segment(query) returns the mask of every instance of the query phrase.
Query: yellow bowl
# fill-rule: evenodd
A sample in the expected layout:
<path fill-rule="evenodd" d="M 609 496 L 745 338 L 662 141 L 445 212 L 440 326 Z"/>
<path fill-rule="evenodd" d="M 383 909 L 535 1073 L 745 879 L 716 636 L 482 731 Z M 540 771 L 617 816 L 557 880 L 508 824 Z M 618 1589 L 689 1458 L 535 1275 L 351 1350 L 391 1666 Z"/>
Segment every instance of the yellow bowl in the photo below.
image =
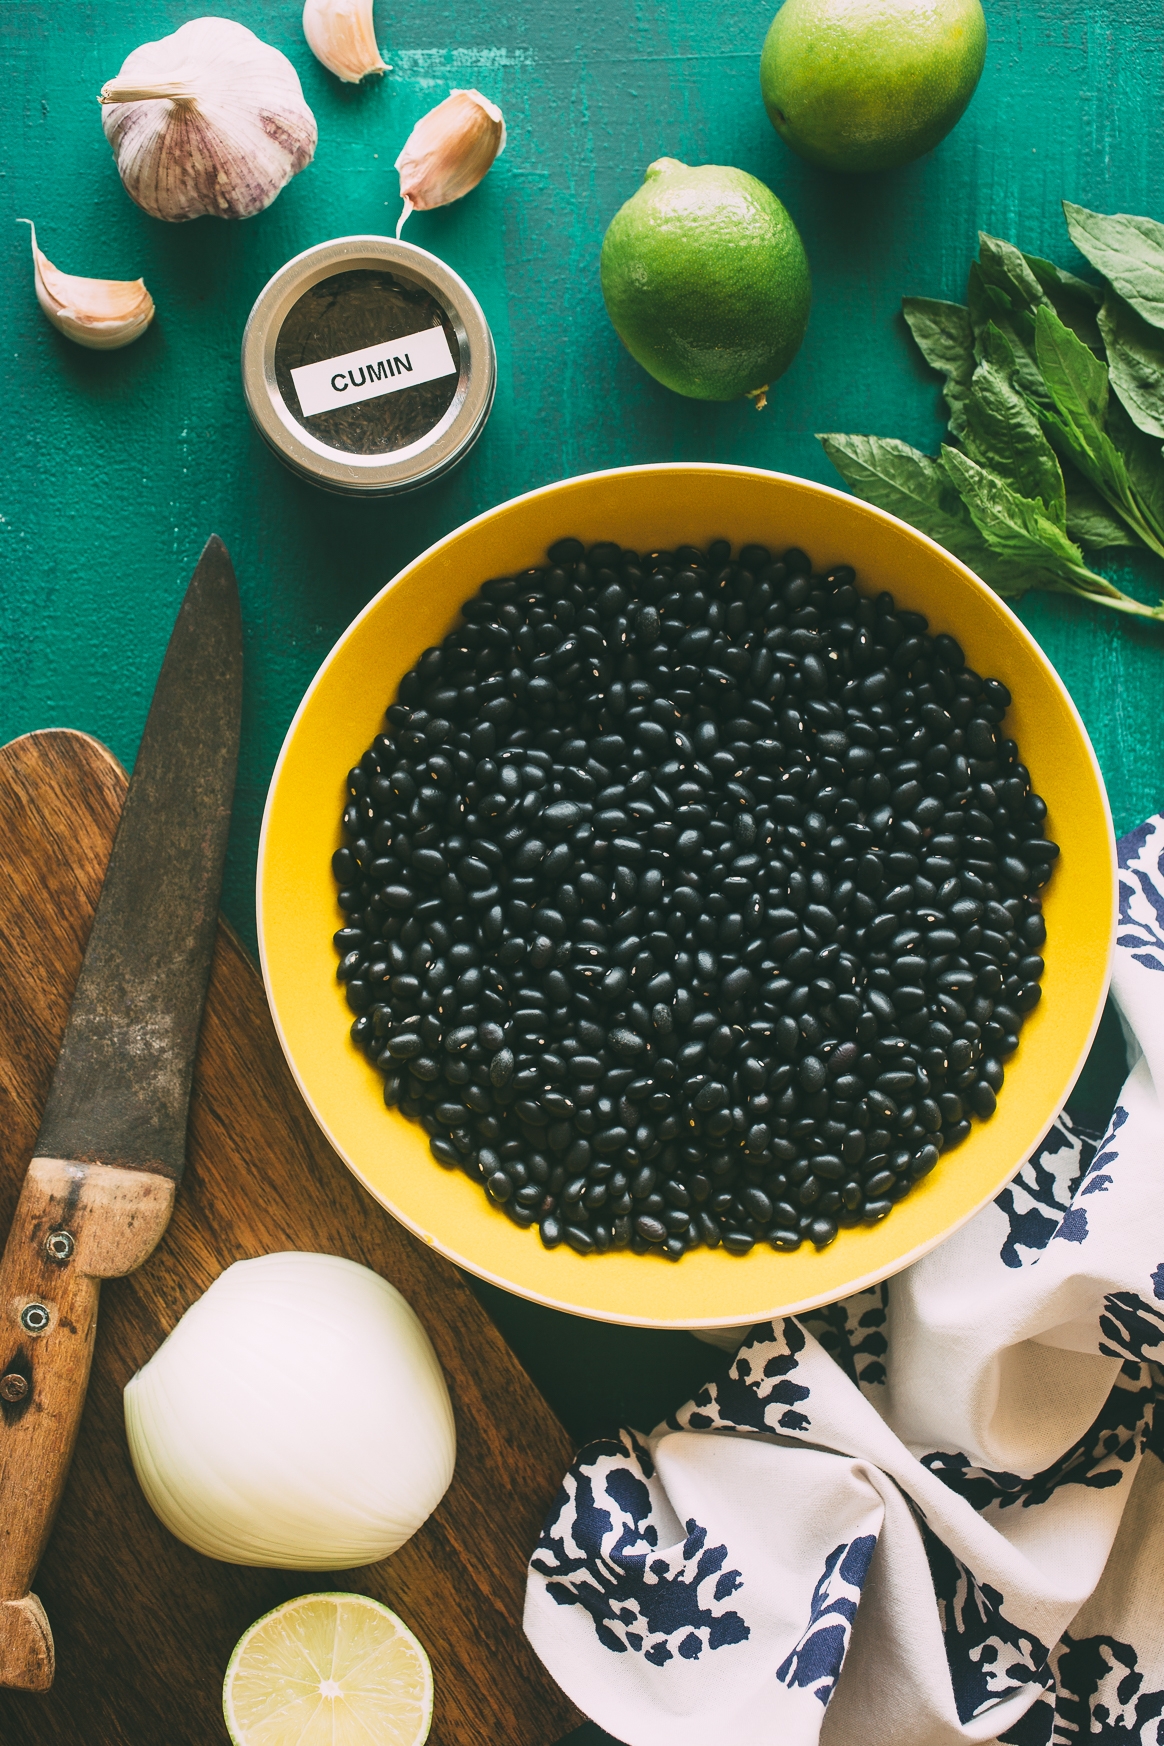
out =
<path fill-rule="evenodd" d="M 944 550 L 897 519 L 834 490 L 787 476 L 724 464 L 662 464 L 591 474 L 542 488 L 492 509 L 432 546 L 370 602 L 325 660 L 291 725 L 272 782 L 259 850 L 258 909 L 262 962 L 275 1023 L 302 1092 L 332 1145 L 373 1195 L 417 1235 L 469 1271 L 530 1299 L 586 1317 L 642 1326 L 684 1328 L 742 1324 L 827 1302 L 884 1278 L 927 1252 L 997 1194 L 1048 1128 L 1074 1082 L 1096 1030 L 1108 981 L 1115 903 L 1114 839 L 1102 779 L 1082 723 L 1062 683 L 1030 635 L 1001 600 Z M 996 1110 L 879 1225 L 843 1230 L 829 1249 L 777 1253 L 762 1243 L 743 1258 L 701 1248 L 675 1262 L 623 1252 L 581 1257 L 565 1245 L 547 1252 L 534 1229 L 519 1230 L 461 1172 L 437 1166 L 422 1130 L 383 1104 L 381 1078 L 352 1043 L 330 935 L 341 922 L 329 861 L 339 843 L 346 774 L 378 733 L 401 674 L 456 623 L 460 605 L 483 580 L 543 562 L 546 546 L 566 534 L 646 550 L 723 539 L 805 549 L 818 567 L 851 562 L 864 590 L 884 590 L 958 639 L 972 667 L 1004 680 L 1015 699 L 1007 722 L 1049 810 L 1048 832 L 1063 849 L 1046 896 L 1047 941 L 1043 999 L 1025 1025 Z"/>

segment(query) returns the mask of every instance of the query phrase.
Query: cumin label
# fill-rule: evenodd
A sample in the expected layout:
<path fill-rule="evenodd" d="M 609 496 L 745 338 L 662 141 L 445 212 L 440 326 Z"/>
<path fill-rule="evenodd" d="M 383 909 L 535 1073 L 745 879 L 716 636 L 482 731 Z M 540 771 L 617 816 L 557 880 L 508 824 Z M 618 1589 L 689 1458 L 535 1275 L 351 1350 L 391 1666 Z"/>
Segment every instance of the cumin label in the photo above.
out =
<path fill-rule="evenodd" d="M 348 353 L 290 370 L 304 417 L 328 412 L 458 373 L 443 327 L 435 326 Z"/>

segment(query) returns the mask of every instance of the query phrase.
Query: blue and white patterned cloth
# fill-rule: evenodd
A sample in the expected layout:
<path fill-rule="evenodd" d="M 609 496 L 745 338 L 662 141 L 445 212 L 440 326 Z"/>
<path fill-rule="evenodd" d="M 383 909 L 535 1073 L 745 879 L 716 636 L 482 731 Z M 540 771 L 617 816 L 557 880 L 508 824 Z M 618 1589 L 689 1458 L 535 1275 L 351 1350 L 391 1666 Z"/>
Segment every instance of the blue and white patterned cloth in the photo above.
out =
<path fill-rule="evenodd" d="M 1131 1072 L 1105 1136 L 1086 1136 L 1063 1115 L 1005 1192 L 933 1253 L 892 1280 L 824 1310 L 753 1329 L 727 1374 L 645 1438 L 632 1431 L 582 1450 L 568 1474 L 530 1565 L 525 1621 L 534 1649 L 577 1705 L 627 1746 L 939 1746 L 999 1740 L 1010 1746 L 1164 1746 L 1164 1406 L 1164 1210 L 1164 818 L 1156 817 L 1120 843 L 1120 913 L 1113 990 L 1127 1034 Z"/>

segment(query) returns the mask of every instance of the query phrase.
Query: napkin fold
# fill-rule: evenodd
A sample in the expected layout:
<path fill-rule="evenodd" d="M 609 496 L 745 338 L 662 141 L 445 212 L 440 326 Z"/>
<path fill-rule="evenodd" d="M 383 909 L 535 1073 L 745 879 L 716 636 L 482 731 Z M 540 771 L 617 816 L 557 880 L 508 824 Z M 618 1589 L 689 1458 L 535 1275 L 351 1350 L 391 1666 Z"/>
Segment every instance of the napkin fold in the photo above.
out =
<path fill-rule="evenodd" d="M 632 1430 L 582 1449 L 568 1473 L 529 1566 L 524 1628 L 551 1674 L 587 1715 L 628 1746 L 938 1746 L 998 1740 L 1009 1746 L 1060 1746 L 1085 1736 L 1111 1746 L 1164 1743 L 1164 1409 L 1155 1419 L 1164 1384 L 1164 821 L 1159 815 L 1121 841 L 1117 942 L 1112 988 L 1128 1042 L 1130 1075 L 1104 1136 L 1087 1135 L 1064 1114 L 1000 1196 L 936 1250 L 891 1280 L 822 1310 L 753 1328 L 726 1374 L 646 1437 Z"/>

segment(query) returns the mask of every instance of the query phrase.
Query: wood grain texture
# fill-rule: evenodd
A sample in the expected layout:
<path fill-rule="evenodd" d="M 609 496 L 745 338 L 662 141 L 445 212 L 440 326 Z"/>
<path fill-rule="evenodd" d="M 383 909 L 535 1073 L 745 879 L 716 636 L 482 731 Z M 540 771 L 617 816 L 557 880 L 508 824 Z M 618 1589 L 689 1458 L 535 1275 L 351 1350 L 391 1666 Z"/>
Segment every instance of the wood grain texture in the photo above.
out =
<path fill-rule="evenodd" d="M 169 1222 L 175 1194 L 174 1180 L 148 1172 L 34 1156 L 26 1174 L 0 1262 L 0 1603 L 0 1686 L 44 1692 L 53 1682 L 55 1657 L 50 1625 L 31 1587 L 56 1515 L 79 1429 L 91 1363 L 101 1280 L 126 1275 L 149 1257 Z M 63 1237 L 69 1249 L 58 1257 L 49 1245 Z"/>
<path fill-rule="evenodd" d="M 55 1685 L 47 1695 L 0 1692 L 0 1739 L 8 1746 L 202 1746 L 223 1739 L 220 1682 L 232 1646 L 247 1624 L 289 1595 L 336 1587 L 375 1595 L 399 1610 L 432 1655 L 437 1684 L 432 1746 L 548 1746 L 579 1719 L 539 1666 L 519 1629 L 526 1559 L 571 1449 L 564 1433 L 456 1272 L 402 1229 L 364 1194 L 318 1134 L 284 1066 L 258 978 L 232 934 L 220 929 L 195 1076 L 187 1169 L 169 1232 L 144 1267 L 104 1288 L 92 1376 L 71 1476 L 35 1586 L 53 1623 L 58 1665 Z M 167 1535 L 145 1504 L 132 1473 L 124 1436 L 121 1390 L 193 1300 L 234 1260 L 278 1249 L 311 1249 L 349 1256 L 388 1277 L 419 1311 L 445 1369 L 457 1418 L 458 1460 L 453 1486 L 431 1521 L 392 1559 L 366 1569 L 318 1576 L 248 1570 L 207 1561 Z M 81 735 L 52 731 L 23 738 L 0 750 L 0 1227 L 10 1222 L 30 1153 L 125 787 L 124 773 L 104 747 Z"/>

